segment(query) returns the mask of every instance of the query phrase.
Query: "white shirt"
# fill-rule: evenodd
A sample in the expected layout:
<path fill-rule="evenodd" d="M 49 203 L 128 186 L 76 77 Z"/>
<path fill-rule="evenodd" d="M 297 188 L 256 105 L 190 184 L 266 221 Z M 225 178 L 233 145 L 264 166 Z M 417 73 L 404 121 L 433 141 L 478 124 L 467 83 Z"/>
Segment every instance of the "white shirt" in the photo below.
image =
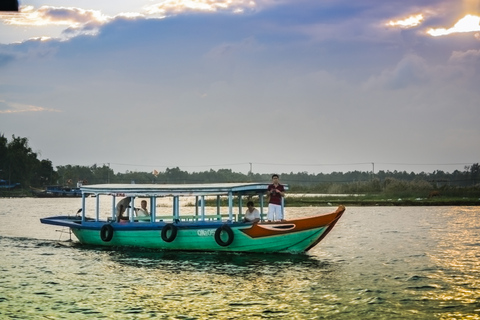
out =
<path fill-rule="evenodd" d="M 148 210 L 146 209 L 141 208 L 137 209 L 137 216 L 149 216 Z"/>
<path fill-rule="evenodd" d="M 248 208 L 247 210 L 246 210 L 244 218 L 249 221 L 252 221 L 257 218 L 260 219 L 260 215 L 259 211 L 255 208 L 251 213 Z"/>

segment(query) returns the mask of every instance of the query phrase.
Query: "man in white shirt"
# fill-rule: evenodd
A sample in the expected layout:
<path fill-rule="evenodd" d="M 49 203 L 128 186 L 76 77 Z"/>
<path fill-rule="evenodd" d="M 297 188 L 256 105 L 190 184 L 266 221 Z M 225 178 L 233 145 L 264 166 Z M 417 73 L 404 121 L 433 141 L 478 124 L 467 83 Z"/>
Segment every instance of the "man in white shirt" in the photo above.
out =
<path fill-rule="evenodd" d="M 144 216 L 149 216 L 148 210 L 147 207 L 147 202 L 146 200 L 142 200 L 141 203 L 141 208 L 137 209 L 136 208 L 137 214 L 137 216 L 141 217 Z"/>
<path fill-rule="evenodd" d="M 250 222 L 255 223 L 260 221 L 260 215 L 259 211 L 255 208 L 253 203 L 252 201 L 248 201 L 247 204 L 247 209 L 244 217 L 243 222 Z"/>

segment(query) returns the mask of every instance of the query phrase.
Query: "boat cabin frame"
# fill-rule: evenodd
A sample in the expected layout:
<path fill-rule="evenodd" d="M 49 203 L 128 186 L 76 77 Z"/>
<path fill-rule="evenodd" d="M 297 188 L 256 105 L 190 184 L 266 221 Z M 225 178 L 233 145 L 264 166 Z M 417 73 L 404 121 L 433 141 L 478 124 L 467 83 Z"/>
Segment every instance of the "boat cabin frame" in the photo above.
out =
<path fill-rule="evenodd" d="M 116 221 L 116 206 L 119 200 L 127 197 L 131 198 L 130 205 L 126 212 L 128 212 L 129 222 L 162 222 L 170 220 L 174 222 L 185 221 L 203 222 L 215 220 L 229 222 L 242 221 L 243 215 L 243 201 L 245 197 L 258 196 L 259 200 L 258 207 L 262 222 L 264 217 L 265 197 L 269 184 L 263 183 L 222 183 L 220 184 L 114 184 L 86 185 L 81 187 L 82 197 L 82 222 L 89 220 L 101 221 L 100 216 L 100 197 L 108 196 L 112 197 L 110 221 Z M 135 200 L 150 199 L 149 217 L 143 217 L 135 216 Z M 159 214 L 157 204 L 157 198 L 172 197 L 172 211 L 170 215 Z M 184 214 L 181 210 L 180 197 L 195 197 L 195 212 Z M 95 218 L 87 218 L 86 199 L 89 195 L 96 197 L 95 212 Z M 206 200 L 216 197 L 216 214 L 206 214 Z M 226 207 L 221 205 L 222 200 L 226 196 L 228 212 L 221 212 Z M 235 197 L 237 201 L 238 214 L 234 212 Z M 282 211 L 284 208 L 284 200 L 282 196 Z M 283 185 L 286 191 L 289 185 Z"/>

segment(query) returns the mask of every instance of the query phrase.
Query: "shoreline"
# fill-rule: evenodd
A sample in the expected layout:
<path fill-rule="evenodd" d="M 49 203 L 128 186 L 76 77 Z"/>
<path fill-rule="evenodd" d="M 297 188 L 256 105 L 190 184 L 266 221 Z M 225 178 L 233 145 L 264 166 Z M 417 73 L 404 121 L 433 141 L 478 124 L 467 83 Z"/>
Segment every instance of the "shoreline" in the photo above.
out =
<path fill-rule="evenodd" d="M 339 199 L 327 201 L 323 200 L 311 200 L 299 199 L 299 201 L 295 201 L 295 203 L 289 205 L 287 201 L 286 206 L 298 207 L 313 206 L 317 206 L 321 207 L 326 206 L 330 206 L 334 207 L 339 205 L 350 206 L 362 206 L 367 207 L 382 206 L 386 207 L 391 206 L 480 206 L 480 199 L 475 200 L 471 199 L 461 199 L 417 200 L 411 200 L 409 199 L 401 200 L 343 200 Z"/>
<path fill-rule="evenodd" d="M 359 195 L 354 195 L 350 194 L 346 195 L 332 194 L 333 195 L 325 194 L 287 194 L 285 201 L 285 207 L 307 207 L 311 206 L 320 207 L 335 207 L 340 205 L 349 206 L 360 206 L 364 207 L 385 206 L 385 207 L 392 206 L 480 206 L 480 197 L 447 197 L 421 198 L 383 197 L 379 195 L 375 196 L 363 194 Z M 0 191 L 0 198 L 8 199 L 9 198 L 38 198 L 31 194 L 20 191 Z M 72 198 L 81 199 L 81 197 L 58 197 L 58 199 Z M 214 200 L 206 200 L 207 206 L 209 202 Z M 56 199 L 56 197 L 52 197 L 51 199 Z"/>

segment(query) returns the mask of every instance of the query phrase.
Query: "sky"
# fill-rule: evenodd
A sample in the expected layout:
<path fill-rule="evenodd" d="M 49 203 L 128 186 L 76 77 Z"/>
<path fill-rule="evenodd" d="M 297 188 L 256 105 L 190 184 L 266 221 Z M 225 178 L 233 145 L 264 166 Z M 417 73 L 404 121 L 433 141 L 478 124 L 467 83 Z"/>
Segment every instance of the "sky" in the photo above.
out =
<path fill-rule="evenodd" d="M 230 169 L 235 172 L 274 173 L 306 172 L 319 173 L 362 171 L 453 172 L 480 161 L 480 0 L 406 0 L 402 1 L 290 0 L 126 0 L 112 1 L 72 0 L 21 0 L 19 12 L 0 12 L 0 133 L 10 140 L 12 136 L 28 138 L 30 147 L 43 159 L 49 159 L 55 165 L 109 165 L 115 172 L 163 170 L 176 167 L 189 172 Z"/>

